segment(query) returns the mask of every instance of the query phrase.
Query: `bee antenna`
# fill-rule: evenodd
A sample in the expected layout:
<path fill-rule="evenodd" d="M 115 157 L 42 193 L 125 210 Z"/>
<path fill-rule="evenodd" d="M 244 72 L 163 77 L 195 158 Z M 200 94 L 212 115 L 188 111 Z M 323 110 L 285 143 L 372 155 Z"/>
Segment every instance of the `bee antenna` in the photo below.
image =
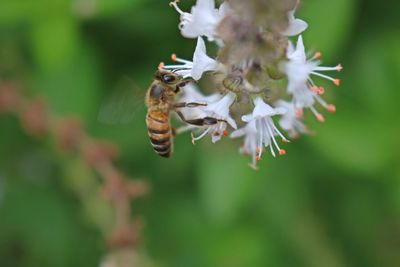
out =
<path fill-rule="evenodd" d="M 171 72 L 176 73 L 178 71 L 191 69 L 189 68 L 178 68 L 176 69 L 175 69 Z"/>

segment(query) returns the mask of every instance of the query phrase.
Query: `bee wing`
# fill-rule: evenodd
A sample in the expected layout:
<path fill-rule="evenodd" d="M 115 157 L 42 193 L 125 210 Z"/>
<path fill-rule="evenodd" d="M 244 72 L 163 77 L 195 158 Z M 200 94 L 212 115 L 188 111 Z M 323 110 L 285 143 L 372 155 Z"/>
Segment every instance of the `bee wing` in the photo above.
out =
<path fill-rule="evenodd" d="M 103 123 L 110 124 L 126 124 L 132 120 L 139 109 L 144 109 L 145 105 L 144 103 L 145 91 L 142 90 L 130 79 L 126 77 L 119 81 L 116 85 L 112 91 L 105 99 L 101 105 L 98 115 L 98 120 Z"/>

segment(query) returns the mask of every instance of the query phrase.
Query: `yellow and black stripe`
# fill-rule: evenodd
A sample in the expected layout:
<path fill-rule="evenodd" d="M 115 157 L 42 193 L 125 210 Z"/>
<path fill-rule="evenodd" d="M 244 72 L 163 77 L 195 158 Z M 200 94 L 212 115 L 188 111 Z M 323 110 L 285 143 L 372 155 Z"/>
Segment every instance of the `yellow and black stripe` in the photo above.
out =
<path fill-rule="evenodd" d="M 148 135 L 150 139 L 151 144 L 153 148 L 157 154 L 163 157 L 169 157 L 172 151 L 172 140 L 170 123 L 168 114 L 163 113 L 158 111 L 156 112 L 149 112 L 146 117 L 146 121 L 148 130 Z"/>

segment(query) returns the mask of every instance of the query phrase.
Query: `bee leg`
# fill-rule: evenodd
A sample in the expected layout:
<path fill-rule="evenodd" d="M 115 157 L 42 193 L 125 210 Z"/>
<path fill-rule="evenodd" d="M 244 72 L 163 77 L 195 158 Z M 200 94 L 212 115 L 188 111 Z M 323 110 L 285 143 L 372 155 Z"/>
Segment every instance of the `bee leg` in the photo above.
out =
<path fill-rule="evenodd" d="M 185 86 L 189 83 L 193 81 L 192 79 L 187 79 L 180 82 L 180 83 L 176 85 L 176 90 L 175 88 L 174 93 L 179 93 L 182 87 L 183 88 Z"/>
<path fill-rule="evenodd" d="M 176 111 L 178 115 L 182 120 L 188 124 L 199 127 L 204 126 L 209 126 L 217 124 L 219 122 L 227 122 L 224 120 L 222 120 L 211 117 L 206 117 L 195 119 L 186 119 L 183 114 L 179 111 Z"/>
<path fill-rule="evenodd" d="M 183 108 L 187 107 L 188 108 L 192 108 L 202 106 L 207 106 L 207 104 L 205 103 L 190 102 L 186 103 L 188 102 L 182 102 L 180 103 L 176 103 L 174 106 L 174 108 Z"/>

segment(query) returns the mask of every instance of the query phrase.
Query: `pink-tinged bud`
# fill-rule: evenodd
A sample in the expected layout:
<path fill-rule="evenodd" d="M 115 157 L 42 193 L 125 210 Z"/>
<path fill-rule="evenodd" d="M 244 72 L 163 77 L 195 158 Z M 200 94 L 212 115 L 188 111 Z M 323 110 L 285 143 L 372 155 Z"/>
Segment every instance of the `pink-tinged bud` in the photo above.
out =
<path fill-rule="evenodd" d="M 60 148 L 68 151 L 77 150 L 82 142 L 86 135 L 79 120 L 77 119 L 70 118 L 60 121 L 56 130 L 56 137 L 58 144 Z"/>
<path fill-rule="evenodd" d="M 49 116 L 46 104 L 41 100 L 37 100 L 27 104 L 23 109 L 20 115 L 21 121 L 24 128 L 29 134 L 35 137 L 40 137 L 46 134 L 49 130 Z"/>
<path fill-rule="evenodd" d="M 143 223 L 141 220 L 137 220 L 133 223 L 130 223 L 126 222 L 122 225 L 120 226 L 111 233 L 107 239 L 109 247 L 112 249 L 117 249 L 130 248 L 136 246 L 137 244 L 140 240 L 140 233 L 143 227 Z M 126 214 L 127 217 L 130 214 Z M 118 206 L 116 208 L 118 211 Z"/>
<path fill-rule="evenodd" d="M 85 146 L 83 153 L 84 153 L 84 157 L 87 163 L 90 165 L 95 167 L 104 164 L 110 163 L 115 160 L 118 156 L 119 152 L 117 148 L 114 144 L 110 142 L 100 141 L 93 141 L 91 142 Z"/>
<path fill-rule="evenodd" d="M 14 84 L 10 82 L 5 82 L 0 84 L 0 113 L 5 112 L 7 112 L 16 111 L 21 101 L 22 95 L 20 89 Z"/>

